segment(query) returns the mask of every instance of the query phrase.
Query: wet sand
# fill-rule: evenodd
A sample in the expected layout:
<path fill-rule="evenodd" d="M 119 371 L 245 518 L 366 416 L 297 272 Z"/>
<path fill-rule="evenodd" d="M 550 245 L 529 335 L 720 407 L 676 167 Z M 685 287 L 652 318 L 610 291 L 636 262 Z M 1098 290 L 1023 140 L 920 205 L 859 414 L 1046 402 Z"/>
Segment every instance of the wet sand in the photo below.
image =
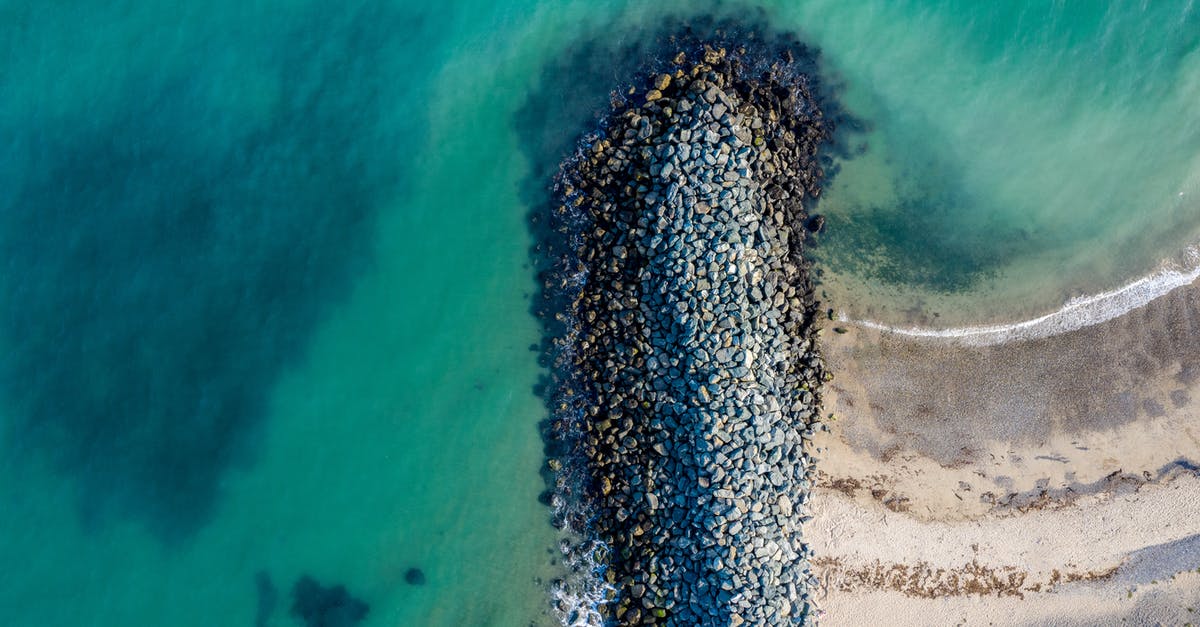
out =
<path fill-rule="evenodd" d="M 837 417 L 818 439 L 820 480 L 812 496 L 814 520 L 806 526 L 823 584 L 824 624 L 873 624 L 872 615 L 891 624 L 999 623 L 1063 624 L 1128 621 L 1175 624 L 1199 620 L 1188 608 L 1200 608 L 1200 337 L 1200 287 L 1193 283 L 1113 320 L 1059 335 L 989 346 L 968 346 L 950 339 L 905 336 L 849 323 L 830 323 L 822 339 L 834 380 L 827 388 L 826 407 Z"/>

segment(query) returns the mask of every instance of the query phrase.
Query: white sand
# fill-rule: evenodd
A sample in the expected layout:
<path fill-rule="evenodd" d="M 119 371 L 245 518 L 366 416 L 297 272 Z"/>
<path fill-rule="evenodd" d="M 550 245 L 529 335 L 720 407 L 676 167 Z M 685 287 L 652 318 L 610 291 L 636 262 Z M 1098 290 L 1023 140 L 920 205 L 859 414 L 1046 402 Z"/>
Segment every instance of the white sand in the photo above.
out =
<path fill-rule="evenodd" d="M 822 478 L 810 499 L 815 519 L 804 528 L 825 585 L 820 601 L 828 625 L 1055 624 L 1200 624 L 1200 575 L 1200 389 L 1200 292 L 1193 284 L 1102 323 L 1060 334 L 988 346 L 968 346 L 953 338 L 914 337 L 846 323 L 847 334 L 826 334 L 825 351 L 835 376 L 825 401 L 839 417 L 817 441 Z"/>

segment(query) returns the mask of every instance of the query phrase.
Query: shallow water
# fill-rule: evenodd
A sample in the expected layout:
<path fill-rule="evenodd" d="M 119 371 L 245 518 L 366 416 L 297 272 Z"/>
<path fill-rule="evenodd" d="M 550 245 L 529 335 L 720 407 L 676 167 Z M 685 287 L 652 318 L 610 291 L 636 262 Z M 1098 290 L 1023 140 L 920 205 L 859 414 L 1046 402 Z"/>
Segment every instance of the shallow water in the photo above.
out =
<path fill-rule="evenodd" d="M 548 160 L 603 107 L 613 76 L 593 75 L 589 90 L 538 83 L 571 75 L 546 69 L 579 39 L 652 27 L 674 6 L 607 2 L 532 3 L 271 0 L 252 4 L 0 2 L 0 243 L 6 251 L 0 273 L 0 422 L 0 559 L 19 566 L 0 575 L 0 604 L 7 625 L 251 625 L 256 618 L 256 573 L 266 572 L 280 597 L 266 624 L 288 625 L 289 588 L 302 574 L 345 587 L 372 607 L 364 625 L 549 623 L 545 585 L 560 574 L 542 492 L 539 380 L 526 221 Z M 872 131 L 847 141 L 866 150 L 844 161 L 820 208 L 831 216 L 820 256 L 832 302 L 854 313 L 887 321 L 983 321 L 1016 317 L 1130 280 L 1200 237 L 1195 205 L 1200 28 L 1192 8 L 1126 4 L 1098 14 L 1056 8 L 990 9 L 955 3 L 780 2 L 765 8 L 774 25 L 801 31 L 822 49 L 847 103 Z M 529 99 L 560 89 L 578 99 L 534 134 L 543 110 Z M 405 572 L 422 569 L 425 585 L 406 584 Z"/>
<path fill-rule="evenodd" d="M 1114 288 L 1150 272 L 1200 239 L 1200 11 L 1191 3 L 990 3 L 986 6 L 947 2 L 873 3 L 855 11 L 837 9 L 845 3 L 781 3 L 780 16 L 810 33 L 845 84 L 844 98 L 870 130 L 843 139 L 862 154 L 845 160 L 821 207 L 830 217 L 825 249 L 819 252 L 832 304 L 856 317 L 939 326 L 1019 319 L 1051 311 L 1069 298 Z"/>

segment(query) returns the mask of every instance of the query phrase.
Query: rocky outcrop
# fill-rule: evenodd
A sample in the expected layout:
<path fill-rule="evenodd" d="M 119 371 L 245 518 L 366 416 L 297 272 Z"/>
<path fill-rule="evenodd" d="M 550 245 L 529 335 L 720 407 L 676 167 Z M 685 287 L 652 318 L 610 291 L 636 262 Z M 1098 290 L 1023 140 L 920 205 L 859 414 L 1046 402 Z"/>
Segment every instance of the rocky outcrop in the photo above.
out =
<path fill-rule="evenodd" d="M 815 345 L 817 308 L 803 255 L 807 198 L 817 197 L 822 176 L 816 153 L 832 132 L 794 55 L 806 52 L 760 41 L 748 47 L 678 38 L 674 61 L 614 108 L 604 128 L 561 171 L 557 185 L 561 201 L 554 212 L 556 270 L 546 281 L 556 356 L 551 435 L 559 444 L 553 457 L 561 522 L 583 537 L 567 550 L 596 558 L 588 564 L 608 587 L 597 617 L 623 624 L 788 624 L 802 622 L 812 613 L 809 592 L 815 585 L 801 531 L 813 469 L 803 445 L 820 414 L 820 387 L 826 375 Z"/>

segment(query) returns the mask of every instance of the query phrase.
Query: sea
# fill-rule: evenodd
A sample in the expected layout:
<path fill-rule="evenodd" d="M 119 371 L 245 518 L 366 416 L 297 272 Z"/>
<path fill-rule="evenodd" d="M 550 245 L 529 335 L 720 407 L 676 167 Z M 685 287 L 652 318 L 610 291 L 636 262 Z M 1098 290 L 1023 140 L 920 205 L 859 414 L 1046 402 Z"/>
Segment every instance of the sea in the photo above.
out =
<path fill-rule="evenodd" d="M 146 1 L 0 0 L 0 563 L 0 624 L 18 626 L 292 626 L 332 619 L 355 598 L 369 608 L 360 625 L 556 625 L 565 618 L 551 607 L 550 590 L 567 572 L 547 496 L 539 322 L 532 313 L 538 282 L 530 216 L 543 208 L 554 167 L 599 120 L 613 91 L 637 79 L 620 72 L 642 39 L 708 13 L 798 35 L 821 54 L 820 83 L 840 121 L 818 210 L 828 221 L 811 248 L 823 300 L 836 316 L 916 333 L 953 334 L 976 327 L 1009 328 L 1047 317 L 1068 326 L 1136 307 L 1196 273 L 1200 230 L 1200 9 L 1192 2 L 1009 2 L 782 0 L 756 2 L 457 0 L 278 0 Z M 319 582 L 320 599 L 292 594 L 302 576 Z"/>

